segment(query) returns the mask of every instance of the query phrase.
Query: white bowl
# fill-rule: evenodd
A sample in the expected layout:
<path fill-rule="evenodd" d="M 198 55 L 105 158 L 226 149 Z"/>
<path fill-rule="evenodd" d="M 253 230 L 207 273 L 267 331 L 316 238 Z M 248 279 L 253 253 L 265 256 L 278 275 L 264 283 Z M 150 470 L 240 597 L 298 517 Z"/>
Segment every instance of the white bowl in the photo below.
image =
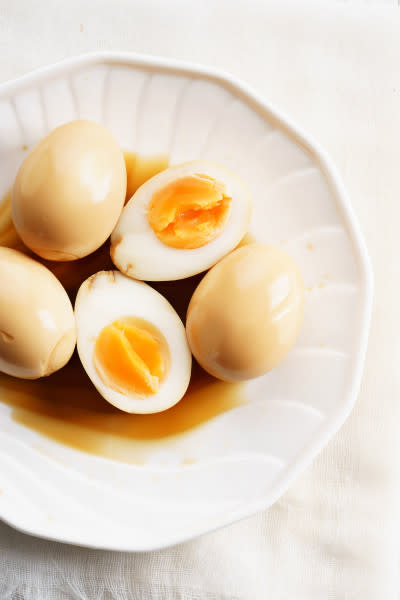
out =
<path fill-rule="evenodd" d="M 243 83 L 214 70 L 161 59 L 124 54 L 105 53 L 74 58 L 8 83 L 0 87 L 0 197 L 9 189 L 24 154 L 23 145 L 30 147 L 52 128 L 72 119 L 88 118 L 105 124 L 124 147 L 142 154 L 169 153 L 173 163 L 202 158 L 214 160 L 236 171 L 247 183 L 255 200 L 250 232 L 259 240 L 283 245 L 300 264 L 307 288 L 305 321 L 298 343 L 284 362 L 270 374 L 247 383 L 248 404 L 232 409 L 171 442 L 165 451 L 149 448 L 149 461 L 143 465 L 126 464 L 80 452 L 45 437 L 13 421 L 10 407 L 0 402 L 0 517 L 20 530 L 43 537 L 93 547 L 132 551 L 145 551 L 175 544 L 265 509 L 277 500 L 341 426 L 355 403 L 360 382 L 370 322 L 372 291 L 371 266 L 351 207 L 333 165 L 323 151 Z M 183 464 L 188 452 L 196 464 Z"/>

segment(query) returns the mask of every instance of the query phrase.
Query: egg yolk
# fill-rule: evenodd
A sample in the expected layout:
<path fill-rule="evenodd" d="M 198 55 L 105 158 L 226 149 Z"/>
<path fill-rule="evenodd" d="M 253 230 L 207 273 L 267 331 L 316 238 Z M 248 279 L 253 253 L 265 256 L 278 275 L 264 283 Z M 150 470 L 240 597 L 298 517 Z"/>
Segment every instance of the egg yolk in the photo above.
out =
<path fill-rule="evenodd" d="M 122 319 L 113 322 L 102 329 L 96 340 L 94 351 L 94 364 L 104 383 L 108 386 L 122 393 L 147 395 L 157 393 L 162 379 L 166 371 L 166 343 L 161 333 L 157 335 L 155 326 L 151 326 L 151 331 L 148 325 L 134 323 L 128 319 Z"/>
<path fill-rule="evenodd" d="M 226 188 L 224 184 L 204 174 L 193 174 L 176 179 L 154 193 L 149 209 L 148 218 L 151 227 L 161 242 L 170 247 L 181 249 L 192 249 L 202 247 L 217 237 L 221 232 L 229 216 L 231 199 L 226 193 Z"/>

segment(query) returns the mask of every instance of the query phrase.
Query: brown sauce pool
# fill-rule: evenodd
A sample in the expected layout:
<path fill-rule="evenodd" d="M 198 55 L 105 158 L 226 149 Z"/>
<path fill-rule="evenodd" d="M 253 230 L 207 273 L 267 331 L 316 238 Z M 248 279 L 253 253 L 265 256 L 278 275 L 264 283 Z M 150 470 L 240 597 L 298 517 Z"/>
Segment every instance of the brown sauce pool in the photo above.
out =
<path fill-rule="evenodd" d="M 75 352 L 69 364 L 58 372 L 44 379 L 33 381 L 20 380 L 0 373 L 0 402 L 13 407 L 12 414 L 13 420 L 51 439 L 78 450 L 126 463 L 143 464 L 154 449 L 167 447 L 170 441 L 200 426 L 215 417 L 247 402 L 243 392 L 243 384 L 222 382 L 209 375 L 194 361 L 191 380 L 187 393 L 177 405 L 161 413 L 142 415 L 124 413 L 106 402 L 96 390 L 87 376 Z M 169 300 L 184 321 L 187 307 L 192 294 L 203 275 L 198 275 L 181 281 L 158 282 L 151 285 Z M 125 153 L 127 169 L 131 169 L 129 194 L 133 192 L 138 183 L 168 166 L 168 157 L 162 156 L 144 158 L 132 153 Z M 18 246 L 18 236 L 12 226 L 8 195 L 0 205 L 0 245 Z M 94 271 L 112 268 L 108 252 L 103 249 L 97 251 Z M 241 244 L 253 242 L 251 235 L 246 235 Z M 183 463 L 188 464 L 194 462 L 191 457 L 185 457 Z M 67 269 L 66 263 L 60 269 Z M 136 164 L 136 172 L 131 171 Z M 84 279 L 91 273 L 85 273 Z"/>
<path fill-rule="evenodd" d="M 0 374 L 0 401 L 13 407 L 12 417 L 15 421 L 65 445 L 93 454 L 129 463 L 143 463 L 155 446 L 166 447 L 173 437 L 180 435 L 245 402 L 241 392 L 241 384 L 231 384 L 219 381 L 209 376 L 195 364 L 190 385 L 185 396 L 178 404 L 164 412 L 147 415 L 139 415 L 124 413 L 106 402 L 97 392 L 82 368 L 78 357 L 74 355 L 69 364 L 57 373 L 45 379 L 32 382 L 20 380 Z"/>

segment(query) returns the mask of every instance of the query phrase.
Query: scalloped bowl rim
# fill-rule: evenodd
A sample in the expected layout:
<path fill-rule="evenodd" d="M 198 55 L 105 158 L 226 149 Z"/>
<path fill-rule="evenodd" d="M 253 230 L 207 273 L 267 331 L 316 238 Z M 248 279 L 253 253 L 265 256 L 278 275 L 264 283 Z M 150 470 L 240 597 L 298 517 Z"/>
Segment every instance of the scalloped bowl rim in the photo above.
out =
<path fill-rule="evenodd" d="M 181 534 L 162 543 L 137 546 L 134 542 L 131 546 L 111 544 L 105 545 L 78 540 L 73 536 L 44 534 L 33 525 L 25 528 L 9 518 L 0 517 L 4 521 L 19 531 L 45 539 L 99 549 L 132 552 L 153 551 L 181 543 L 226 526 L 266 509 L 276 502 L 302 472 L 321 451 L 346 420 L 355 404 L 360 386 L 368 340 L 371 319 L 373 298 L 373 272 L 365 243 L 345 189 L 336 168 L 327 154 L 309 135 L 305 133 L 286 116 L 241 80 L 219 69 L 174 59 L 139 54 L 128 52 L 109 52 L 93 52 L 68 58 L 50 65 L 38 68 L 22 76 L 0 84 L 0 95 L 16 91 L 21 87 L 40 78 L 66 72 L 73 68 L 91 66 L 98 64 L 127 64 L 139 69 L 161 71 L 171 74 L 184 74 L 213 81 L 245 100 L 249 105 L 256 106 L 258 111 L 268 115 L 269 119 L 274 121 L 312 154 L 324 174 L 329 185 L 334 192 L 336 205 L 339 209 L 352 243 L 354 253 L 359 267 L 361 296 L 363 311 L 361 321 L 362 325 L 357 357 L 352 376 L 352 383 L 347 394 L 346 402 L 342 404 L 316 437 L 298 456 L 287 469 L 274 488 L 254 503 L 248 503 L 245 508 L 233 513 L 226 519 L 205 529 L 203 524 L 189 535 Z"/>

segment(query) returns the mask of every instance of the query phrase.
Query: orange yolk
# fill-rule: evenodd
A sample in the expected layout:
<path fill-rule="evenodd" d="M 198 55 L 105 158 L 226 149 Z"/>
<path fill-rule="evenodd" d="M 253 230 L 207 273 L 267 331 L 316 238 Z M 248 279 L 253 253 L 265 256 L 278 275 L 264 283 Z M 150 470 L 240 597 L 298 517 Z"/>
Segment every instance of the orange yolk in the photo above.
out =
<path fill-rule="evenodd" d="M 229 215 L 231 198 L 226 195 L 226 188 L 223 184 L 204 174 L 193 174 L 178 179 L 169 183 L 164 187 L 154 193 L 148 214 L 148 220 L 154 232 L 162 243 L 170 247 L 182 249 L 192 249 L 202 247 L 217 237 L 221 232 Z"/>
<path fill-rule="evenodd" d="M 147 328 L 132 323 L 127 320 L 117 320 L 102 329 L 96 340 L 94 352 L 94 364 L 105 384 L 122 393 L 129 394 L 133 393 L 140 394 L 155 394 L 159 389 L 160 381 L 165 373 L 165 353 L 163 349 L 161 339 Z"/>

